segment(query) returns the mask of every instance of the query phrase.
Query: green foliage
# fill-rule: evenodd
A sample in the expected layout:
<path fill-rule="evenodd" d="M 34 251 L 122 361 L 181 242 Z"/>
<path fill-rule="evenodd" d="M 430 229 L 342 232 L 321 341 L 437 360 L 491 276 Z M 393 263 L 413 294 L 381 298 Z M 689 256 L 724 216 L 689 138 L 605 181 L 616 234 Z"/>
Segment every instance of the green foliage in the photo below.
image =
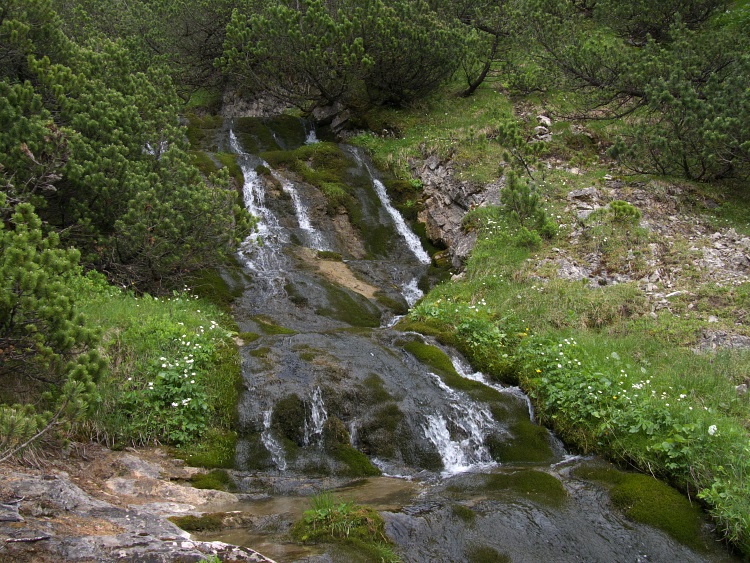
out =
<path fill-rule="evenodd" d="M 553 0 L 530 0 L 526 27 L 546 53 L 548 63 L 563 72 L 573 86 L 586 88 L 590 96 L 577 105 L 585 115 L 629 117 L 620 128 L 621 136 L 610 153 L 637 172 L 684 176 L 691 179 L 706 180 L 734 175 L 745 178 L 748 173 L 749 131 L 740 124 L 747 119 L 747 85 L 750 68 L 747 53 L 750 37 L 745 30 L 733 25 L 713 25 L 710 18 L 728 4 L 721 0 L 651 3 L 636 0 L 625 2 L 598 2 L 593 11 L 597 17 L 592 20 L 576 9 L 576 3 Z"/>
<path fill-rule="evenodd" d="M 96 349 L 100 339 L 81 313 L 73 281 L 78 275 L 78 251 L 59 249 L 59 239 L 54 233 L 45 238 L 41 229 L 42 223 L 30 204 L 24 203 L 17 206 L 8 226 L 0 222 L 0 352 L 0 379 L 3 383 L 3 402 L 0 406 L 0 460 L 22 451 L 31 443 L 43 436 L 54 437 L 57 430 L 63 430 L 88 410 L 91 402 L 98 399 L 95 384 L 105 371 L 105 364 Z M 0 208 L 7 213 L 4 194 L 0 194 Z"/>
<path fill-rule="evenodd" d="M 301 2 L 263 3 L 256 12 L 244 13 L 236 9 L 228 26 L 221 64 L 226 71 L 256 90 L 264 91 L 307 110 L 339 102 L 351 107 L 363 107 L 373 103 L 404 104 L 431 92 L 457 68 L 465 49 L 464 30 L 459 23 L 439 18 L 425 3 L 401 0 L 392 2 L 345 0 L 332 5 L 318 0 L 305 0 Z"/>
<path fill-rule="evenodd" d="M 126 45 L 100 37 L 80 45 L 63 34 L 61 21 L 45 0 L 11 1 L 5 9 L 0 37 L 8 56 L 0 69 L 0 162 L 8 179 L 4 189 L 11 207 L 27 200 L 34 203 L 47 228 L 56 231 L 82 251 L 84 263 L 99 266 L 123 284 L 157 288 L 186 273 L 217 263 L 230 253 L 249 225 L 223 173 L 205 181 L 191 164 L 177 116 L 179 102 L 171 82 L 159 66 L 141 66 Z"/>
<path fill-rule="evenodd" d="M 224 491 L 232 491 L 236 489 L 234 483 L 225 469 L 217 469 L 207 473 L 198 474 L 192 477 L 191 480 L 193 487 L 200 489 L 208 489 Z"/>
<path fill-rule="evenodd" d="M 533 250 L 541 246 L 541 235 L 548 239 L 555 237 L 557 230 L 557 226 L 553 220 L 548 217 L 546 212 L 541 206 L 540 196 L 534 187 L 517 176 L 513 171 L 506 173 L 506 182 L 500 193 L 500 201 L 504 206 L 503 211 L 520 227 L 516 235 L 516 244 Z"/>
<path fill-rule="evenodd" d="M 309 510 L 305 511 L 301 519 L 295 523 L 291 531 L 291 536 L 303 542 L 318 543 L 322 542 L 350 544 L 355 547 L 361 545 L 369 552 L 374 548 L 373 561 L 384 561 L 388 563 L 396 563 L 400 560 L 390 547 L 390 542 L 385 534 L 385 525 L 381 516 L 372 508 L 338 500 L 330 493 L 322 493 L 312 497 Z"/>
<path fill-rule="evenodd" d="M 641 213 L 639 209 L 627 202 L 620 200 L 616 200 L 609 203 L 609 208 L 613 215 L 614 220 L 620 222 L 637 224 L 641 217 Z"/>

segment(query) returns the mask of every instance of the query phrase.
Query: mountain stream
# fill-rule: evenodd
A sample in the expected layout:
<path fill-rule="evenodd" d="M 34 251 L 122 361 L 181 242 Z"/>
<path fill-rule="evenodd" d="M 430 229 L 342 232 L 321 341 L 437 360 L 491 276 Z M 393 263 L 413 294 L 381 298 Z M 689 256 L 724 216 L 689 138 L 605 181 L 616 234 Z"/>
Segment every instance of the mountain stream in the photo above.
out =
<path fill-rule="evenodd" d="M 239 406 L 241 430 L 234 475 L 247 501 L 228 508 L 256 515 L 255 525 L 202 536 L 249 546 L 279 561 L 353 561 L 353 554 L 331 546 L 300 546 L 286 537 L 289 526 L 308 506 L 310 494 L 331 489 L 338 498 L 371 504 L 385 516 L 388 534 L 405 562 L 526 561 L 686 562 L 731 560 L 725 552 L 694 552 L 655 528 L 633 522 L 612 507 L 605 488 L 576 474 L 577 467 L 606 465 L 602 460 L 571 455 L 553 435 L 535 424 L 530 402 L 519 389 L 491 383 L 480 373 L 474 373 L 462 357 L 425 337 L 392 329 L 396 319 L 418 300 L 430 279 L 430 257 L 387 195 L 383 180 L 364 154 L 354 147 L 326 143 L 340 154 L 353 207 L 331 207 L 319 190 L 285 168 L 272 168 L 267 157 L 319 143 L 314 128 L 304 123 L 276 130 L 273 120 L 227 122 L 227 147 L 236 154 L 244 175 L 244 198 L 247 209 L 259 219 L 258 229 L 242 246 L 239 257 L 247 275 L 246 285 L 233 310 L 246 342 L 241 348 L 245 389 Z M 458 375 L 487 385 L 487 402 L 452 388 L 412 351 L 416 348 L 439 349 L 451 359 Z"/>

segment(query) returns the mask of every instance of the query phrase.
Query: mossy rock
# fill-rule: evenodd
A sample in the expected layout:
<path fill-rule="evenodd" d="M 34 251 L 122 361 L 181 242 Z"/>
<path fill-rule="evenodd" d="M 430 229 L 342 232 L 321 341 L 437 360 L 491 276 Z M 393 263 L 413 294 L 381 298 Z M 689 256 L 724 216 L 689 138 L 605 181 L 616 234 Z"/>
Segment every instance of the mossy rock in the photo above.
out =
<path fill-rule="evenodd" d="M 513 436 L 513 440 L 499 439 L 495 436 L 489 436 L 485 443 L 494 460 L 503 463 L 550 463 L 555 457 L 550 445 L 548 431 L 543 427 L 528 420 L 520 420 L 511 426 L 509 430 Z"/>
<path fill-rule="evenodd" d="M 369 458 L 363 453 L 348 444 L 341 444 L 333 448 L 330 453 L 331 457 L 344 464 L 346 468 L 341 474 L 352 477 L 358 477 L 377 476 L 381 475 L 380 469 L 373 465 Z"/>
<path fill-rule="evenodd" d="M 485 478 L 481 491 L 488 493 L 513 494 L 517 498 L 525 498 L 534 502 L 551 506 L 559 506 L 567 500 L 567 494 L 561 482 L 550 474 L 541 471 L 526 470 L 510 473 L 493 473 Z"/>
<path fill-rule="evenodd" d="M 325 250 L 319 250 L 317 253 L 317 257 L 322 260 L 335 261 L 339 261 L 339 263 L 343 259 L 341 254 L 337 252 Z"/>
<path fill-rule="evenodd" d="M 236 486 L 226 470 L 222 469 L 217 469 L 207 473 L 194 475 L 191 479 L 192 486 L 199 489 L 210 489 L 224 491 L 236 491 Z"/>
<path fill-rule="evenodd" d="M 325 422 L 323 426 L 323 441 L 324 447 L 329 453 L 335 450 L 342 445 L 349 445 L 350 441 L 350 434 L 342 421 L 338 418 L 334 416 L 330 416 Z"/>
<path fill-rule="evenodd" d="M 396 403 L 390 402 L 373 411 L 371 415 L 360 424 L 360 441 L 362 449 L 371 456 L 388 459 L 396 457 L 399 447 L 402 446 L 409 450 L 409 444 L 400 444 L 398 430 L 405 416 Z"/>
<path fill-rule="evenodd" d="M 469 563 L 511 563 L 511 558 L 506 554 L 502 554 L 493 548 L 483 545 L 481 546 L 476 546 L 472 547 L 467 550 L 467 559 Z"/>
<path fill-rule="evenodd" d="M 377 373 L 370 373 L 361 385 L 365 390 L 365 395 L 369 404 L 383 403 L 393 399 L 386 389 L 382 378 Z"/>
<path fill-rule="evenodd" d="M 460 504 L 454 504 L 451 508 L 453 515 L 460 519 L 468 524 L 472 524 L 476 519 L 476 512 L 470 508 L 464 505 Z"/>
<path fill-rule="evenodd" d="M 489 402 L 501 399 L 501 393 L 479 382 L 460 377 L 447 354 L 437 347 L 418 340 L 401 340 L 395 344 L 401 346 L 418 360 L 430 368 L 450 387 L 457 390 L 467 392 L 472 398 L 482 401 Z"/>
<path fill-rule="evenodd" d="M 374 328 L 380 326 L 380 311 L 366 298 L 356 293 L 345 290 L 329 283 L 325 283 L 324 286 L 326 290 L 328 299 L 328 307 L 323 307 L 316 309 L 316 314 L 335 319 L 353 326 Z"/>
<path fill-rule="evenodd" d="M 253 432 L 242 435 L 242 446 L 238 451 L 238 463 L 237 468 L 243 470 L 265 470 L 275 467 L 270 453 L 262 442 L 261 432 Z"/>
<path fill-rule="evenodd" d="M 611 502 L 633 520 L 661 529 L 677 541 L 697 550 L 706 550 L 709 544 L 702 531 L 704 517 L 698 505 L 691 502 L 677 490 L 662 482 L 648 475 L 622 472 L 612 468 L 581 466 L 573 473 L 576 477 L 599 482 L 609 487 L 609 491 Z"/>
<path fill-rule="evenodd" d="M 265 335 L 287 335 L 298 334 L 295 330 L 284 327 L 274 323 L 266 317 L 260 316 L 256 316 L 251 319 L 256 322 Z"/>
<path fill-rule="evenodd" d="M 271 418 L 271 428 L 298 446 L 302 446 L 304 442 L 304 430 L 306 415 L 305 405 L 301 398 L 296 394 L 291 394 L 277 401 L 274 407 Z"/>
<path fill-rule="evenodd" d="M 397 298 L 392 297 L 381 291 L 377 291 L 375 295 L 376 301 L 391 311 L 395 315 L 404 315 L 408 313 L 409 307 L 406 301 L 403 297 Z"/>
<path fill-rule="evenodd" d="M 298 290 L 296 285 L 292 283 L 287 283 L 284 287 L 286 293 L 290 301 L 296 305 L 302 307 L 308 305 L 308 299 L 303 293 Z"/>
<path fill-rule="evenodd" d="M 208 532 L 221 530 L 224 526 L 224 521 L 225 513 L 212 513 L 199 516 L 190 515 L 184 516 L 174 516 L 167 519 L 183 530 L 190 532 Z"/>
<path fill-rule="evenodd" d="M 261 338 L 261 335 L 253 332 L 241 332 L 236 336 L 244 342 L 244 344 L 249 344 Z"/>
<path fill-rule="evenodd" d="M 209 429 L 199 442 L 200 443 L 177 449 L 174 456 L 184 460 L 188 465 L 196 467 L 231 469 L 235 466 L 235 454 L 238 437 L 236 432 L 227 430 Z"/>
<path fill-rule="evenodd" d="M 253 357 L 260 358 L 266 358 L 271 350 L 269 347 L 260 347 L 249 351 L 248 354 Z"/>

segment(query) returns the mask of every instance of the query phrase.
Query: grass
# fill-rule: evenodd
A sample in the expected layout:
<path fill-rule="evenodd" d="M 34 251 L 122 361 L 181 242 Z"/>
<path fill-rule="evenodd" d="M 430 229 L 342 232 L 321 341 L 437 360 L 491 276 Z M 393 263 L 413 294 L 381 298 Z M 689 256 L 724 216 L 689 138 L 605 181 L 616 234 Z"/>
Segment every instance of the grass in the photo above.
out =
<path fill-rule="evenodd" d="M 385 533 L 385 524 L 382 518 L 376 511 L 369 507 L 339 500 L 330 493 L 321 493 L 311 498 L 310 507 L 294 525 L 291 531 L 292 537 L 304 543 L 331 543 L 354 549 L 359 552 L 355 560 L 379 563 L 396 563 L 400 561 Z"/>
<path fill-rule="evenodd" d="M 109 374 L 99 385 L 100 398 L 87 421 L 79 428 L 79 433 L 112 447 L 158 443 L 178 445 L 176 454 L 196 464 L 203 462 L 208 467 L 232 467 L 237 419 L 236 407 L 241 379 L 238 351 L 232 340 L 234 325 L 230 318 L 217 306 L 186 289 L 169 297 L 138 296 L 104 284 L 100 278 L 93 274 L 81 279 L 79 290 L 83 312 L 103 333 L 102 351 L 110 366 Z M 206 406 L 194 410 L 190 401 Z M 178 370 L 184 377 L 172 378 Z"/>

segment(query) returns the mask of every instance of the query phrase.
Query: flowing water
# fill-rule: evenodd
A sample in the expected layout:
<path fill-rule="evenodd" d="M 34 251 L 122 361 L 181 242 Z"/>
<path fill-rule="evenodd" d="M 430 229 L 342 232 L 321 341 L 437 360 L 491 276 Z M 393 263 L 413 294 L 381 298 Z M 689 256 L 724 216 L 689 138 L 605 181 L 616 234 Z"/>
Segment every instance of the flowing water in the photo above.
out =
<path fill-rule="evenodd" d="M 331 210 L 322 194 L 283 169 L 262 173 L 263 150 L 288 150 L 319 142 L 314 129 L 303 123 L 293 133 L 273 131 L 273 123 L 261 122 L 245 138 L 228 128 L 229 147 L 237 156 L 245 177 L 244 198 L 248 210 L 259 218 L 258 231 L 244 243 L 239 255 L 251 279 L 235 306 L 235 316 L 242 332 L 258 335 L 242 348 L 244 387 L 239 410 L 241 431 L 236 460 L 240 490 L 259 499 L 230 509 L 250 513 L 257 519 L 242 528 L 209 536 L 254 547 L 282 561 L 351 561 L 351 557 L 324 546 L 311 549 L 292 543 L 286 535 L 290 522 L 299 517 L 312 493 L 332 488 L 340 498 L 373 504 L 386 518 L 387 531 L 405 561 L 444 562 L 479 560 L 477 553 L 496 553 L 495 561 L 720 561 L 729 556 L 694 552 L 655 529 L 632 522 L 611 508 L 605 489 L 575 475 L 578 465 L 603 462 L 569 454 L 554 436 L 534 424 L 530 401 L 518 388 L 500 386 L 474 371 L 455 351 L 443 349 L 460 376 L 483 384 L 488 390 L 481 397 L 455 390 L 410 350 L 435 343 L 419 335 L 395 330 L 392 323 L 421 297 L 431 261 L 421 243 L 389 199 L 382 179 L 363 153 L 349 146 L 339 146 L 346 163 L 344 173 L 355 208 Z M 364 465 L 385 475 L 359 479 Z M 322 250 L 341 257 L 332 261 Z"/>

